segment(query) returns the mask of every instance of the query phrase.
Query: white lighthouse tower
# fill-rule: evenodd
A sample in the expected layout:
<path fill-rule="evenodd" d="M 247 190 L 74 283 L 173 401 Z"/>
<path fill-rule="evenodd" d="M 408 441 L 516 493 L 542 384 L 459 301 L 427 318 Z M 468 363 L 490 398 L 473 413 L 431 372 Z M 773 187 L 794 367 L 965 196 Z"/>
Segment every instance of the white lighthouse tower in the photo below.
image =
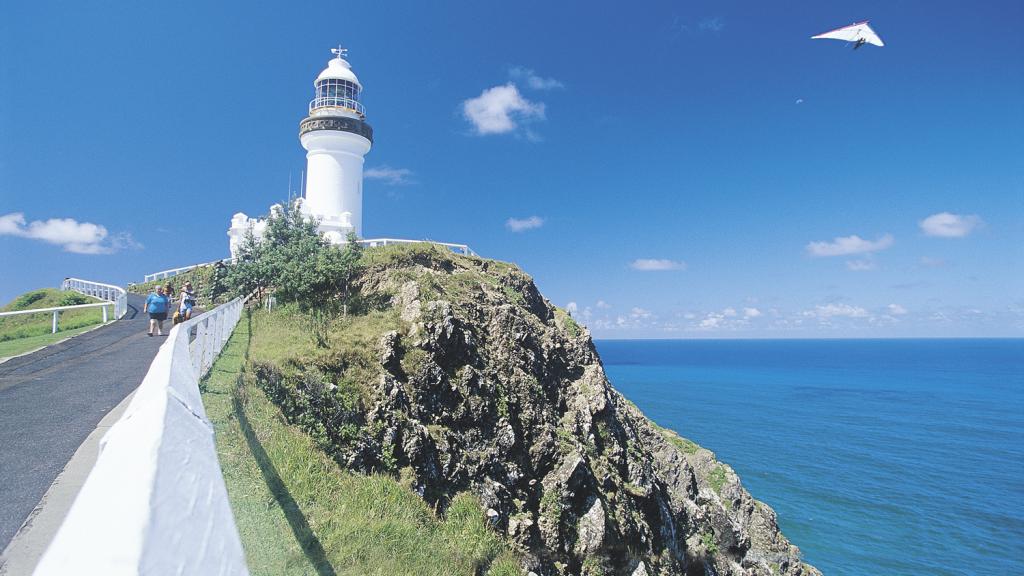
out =
<path fill-rule="evenodd" d="M 319 230 L 333 243 L 342 244 L 350 232 L 362 236 L 362 204 L 364 156 L 372 146 L 372 128 L 365 120 L 365 110 L 358 97 L 363 87 L 345 59 L 347 50 L 340 47 L 331 50 L 335 56 L 314 81 L 315 95 L 309 106 L 309 114 L 299 124 L 299 139 L 307 154 L 306 184 L 304 197 L 298 201 L 303 215 L 319 221 Z M 246 235 L 250 230 L 257 239 L 261 239 L 267 223 L 240 212 L 233 216 L 228 232 L 231 257 L 236 258 Z M 271 214 L 284 207 L 276 205 L 271 207 Z"/>
<path fill-rule="evenodd" d="M 362 231 L 363 156 L 370 150 L 372 143 L 372 128 L 365 121 L 365 110 L 359 99 L 362 86 L 344 57 L 347 51 L 339 46 L 331 51 L 336 55 L 314 81 L 315 96 L 309 105 L 309 114 L 300 124 L 299 135 L 302 146 L 307 150 L 307 175 L 303 212 L 321 221 L 320 230 L 333 242 L 340 243 L 350 231 L 361 237 Z"/>

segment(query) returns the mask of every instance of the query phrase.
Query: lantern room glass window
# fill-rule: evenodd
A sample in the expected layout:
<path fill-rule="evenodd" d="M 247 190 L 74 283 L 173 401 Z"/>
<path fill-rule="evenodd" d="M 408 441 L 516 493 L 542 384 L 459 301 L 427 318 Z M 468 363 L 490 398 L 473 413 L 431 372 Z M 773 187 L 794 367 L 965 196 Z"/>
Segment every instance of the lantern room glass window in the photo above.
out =
<path fill-rule="evenodd" d="M 315 99 L 310 104 L 310 109 L 328 107 L 341 108 L 356 112 L 361 116 L 365 117 L 365 111 L 358 99 L 360 90 L 359 86 L 349 80 L 335 79 L 325 79 L 317 82 Z"/>

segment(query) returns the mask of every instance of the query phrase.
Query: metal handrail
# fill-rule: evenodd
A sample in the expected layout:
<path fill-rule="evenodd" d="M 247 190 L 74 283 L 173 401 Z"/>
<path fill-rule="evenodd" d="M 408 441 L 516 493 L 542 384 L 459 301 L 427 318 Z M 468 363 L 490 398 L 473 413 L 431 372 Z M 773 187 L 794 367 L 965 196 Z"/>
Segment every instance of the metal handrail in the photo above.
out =
<path fill-rule="evenodd" d="M 230 262 L 232 259 L 223 259 L 181 267 L 144 275 L 144 283 L 157 280 L 168 278 L 200 267 L 214 265 L 220 262 Z"/>
<path fill-rule="evenodd" d="M 116 307 L 116 303 L 112 302 L 103 302 L 99 303 L 94 303 L 34 309 L 5 312 L 0 312 L 0 317 L 30 314 L 37 313 L 46 313 L 48 312 L 53 314 L 51 333 L 58 333 L 58 328 L 59 314 L 64 311 L 96 307 L 103 307 L 103 311 L 102 323 L 108 323 L 108 314 L 107 307 Z"/>
<path fill-rule="evenodd" d="M 309 105 L 309 112 L 312 114 L 314 110 L 327 107 L 334 108 L 340 108 L 350 110 L 365 118 L 365 108 L 361 103 L 356 100 L 349 98 L 330 96 L 323 96 L 312 99 Z"/>
<path fill-rule="evenodd" d="M 58 333 L 59 317 L 62 312 L 71 310 L 98 307 L 102 307 L 102 323 L 106 323 L 110 320 L 107 307 L 112 307 L 114 320 L 121 318 L 127 311 L 127 294 L 125 290 L 117 286 L 74 278 L 65 278 L 61 286 L 61 290 L 66 291 L 71 290 L 100 299 L 107 300 L 107 302 L 92 303 L 42 308 L 4 312 L 0 312 L 0 317 L 44 313 L 52 313 L 51 333 Z"/>
<path fill-rule="evenodd" d="M 177 327 L 180 331 L 184 331 L 188 334 L 189 348 L 194 373 L 197 379 L 202 378 L 212 365 L 230 336 L 239 319 L 244 305 L 257 293 L 254 291 L 247 296 L 235 298 L 231 301 L 184 322 Z"/>
<path fill-rule="evenodd" d="M 66 291 L 71 290 L 114 303 L 114 319 L 121 319 L 127 312 L 127 291 L 123 288 L 114 285 L 97 282 L 76 278 L 65 278 L 60 289 Z"/>
<path fill-rule="evenodd" d="M 386 246 L 390 244 L 417 243 L 426 243 L 438 245 L 453 249 L 458 251 L 465 255 L 472 256 L 478 256 L 468 245 L 427 240 L 396 239 L 394 238 L 378 238 L 376 239 L 368 239 L 358 240 L 358 244 L 368 247 Z"/>

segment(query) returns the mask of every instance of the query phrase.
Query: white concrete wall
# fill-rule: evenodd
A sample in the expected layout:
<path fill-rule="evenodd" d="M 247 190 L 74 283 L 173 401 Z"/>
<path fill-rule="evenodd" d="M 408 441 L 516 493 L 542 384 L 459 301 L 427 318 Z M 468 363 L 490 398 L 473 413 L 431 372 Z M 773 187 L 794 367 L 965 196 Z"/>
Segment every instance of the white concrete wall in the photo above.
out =
<path fill-rule="evenodd" d="M 203 409 L 193 356 L 213 358 L 230 335 L 242 310 L 240 299 L 186 323 L 173 327 L 123 417 L 114 425 L 101 442 L 100 455 L 65 520 L 34 572 L 36 576 L 91 574 L 110 576 L 149 574 L 190 575 L 247 575 L 245 558 L 229 503 L 215 448 L 212 428 Z M 207 338 L 197 338 L 190 351 L 188 328 L 195 325 L 207 331 Z M 217 313 L 223 315 L 220 330 L 212 320 Z"/>
<path fill-rule="evenodd" d="M 327 220 L 340 217 L 345 212 L 350 213 L 350 220 L 356 234 L 362 236 L 362 195 L 364 155 L 369 151 L 371 144 L 366 138 L 352 133 L 335 130 L 316 130 L 301 135 L 302 145 L 307 151 L 305 206 L 309 213 Z"/>

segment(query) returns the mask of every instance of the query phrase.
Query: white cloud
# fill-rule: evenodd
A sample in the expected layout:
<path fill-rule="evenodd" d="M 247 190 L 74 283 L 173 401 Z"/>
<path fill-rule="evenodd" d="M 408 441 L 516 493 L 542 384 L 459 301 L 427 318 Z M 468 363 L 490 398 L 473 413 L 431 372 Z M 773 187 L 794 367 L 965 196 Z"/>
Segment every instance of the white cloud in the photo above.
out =
<path fill-rule="evenodd" d="M 901 305 L 897 304 L 890 304 L 886 307 L 888 314 L 895 316 L 904 315 L 908 313 L 907 309 Z"/>
<path fill-rule="evenodd" d="M 927 256 L 921 256 L 920 261 L 921 265 L 928 267 L 935 268 L 942 267 L 946 265 L 946 261 L 940 258 L 935 258 Z"/>
<path fill-rule="evenodd" d="M 869 271 L 876 268 L 875 262 L 869 258 L 845 261 L 847 268 L 852 271 Z"/>
<path fill-rule="evenodd" d="M 874 241 L 866 240 L 856 235 L 835 238 L 832 242 L 823 241 L 807 243 L 806 249 L 810 255 L 817 257 L 826 257 L 868 253 L 880 251 L 890 247 L 895 242 L 891 234 L 885 234 Z"/>
<path fill-rule="evenodd" d="M 866 318 L 871 315 L 864 308 L 841 303 L 831 303 L 824 305 L 817 305 L 814 309 L 803 312 L 804 316 L 822 319 L 828 319 L 833 317 Z"/>
<path fill-rule="evenodd" d="M 803 103 L 805 99 L 799 98 L 794 102 L 798 105 Z"/>
<path fill-rule="evenodd" d="M 537 75 L 534 70 L 522 67 L 514 67 L 509 70 L 509 76 L 515 80 L 522 80 L 530 88 L 536 90 L 543 90 L 562 89 L 565 87 L 563 83 L 556 79 L 552 78 L 544 78 Z"/>
<path fill-rule="evenodd" d="M 719 311 L 715 311 L 703 313 L 703 318 L 691 326 L 699 330 L 732 329 L 732 330 L 739 329 L 749 326 L 750 319 L 759 317 L 763 314 L 757 308 L 749 307 L 742 308 L 742 314 L 733 307 L 727 307 Z M 682 317 L 686 320 L 695 320 L 697 315 L 690 313 L 685 313 Z"/>
<path fill-rule="evenodd" d="M 704 329 L 714 329 L 720 327 L 724 319 L 721 315 L 708 315 L 706 318 L 702 319 L 698 326 L 699 328 Z"/>
<path fill-rule="evenodd" d="M 364 171 L 364 178 L 372 180 L 380 180 L 388 184 L 395 185 L 412 184 L 412 171 L 404 168 L 393 168 L 385 165 L 374 167 Z"/>
<path fill-rule="evenodd" d="M 572 301 L 567 304 L 565 308 L 568 313 L 572 316 L 576 316 L 578 309 L 578 304 L 574 301 Z"/>
<path fill-rule="evenodd" d="M 607 301 L 602 300 L 598 300 L 595 305 L 598 309 L 607 309 L 611 308 L 611 305 L 606 302 Z"/>
<path fill-rule="evenodd" d="M 521 232 L 541 227 L 544 222 L 543 218 L 536 216 L 531 216 L 523 219 L 509 218 L 505 224 L 506 228 L 514 232 Z"/>
<path fill-rule="evenodd" d="M 958 238 L 967 236 L 976 228 L 984 223 L 978 215 L 964 215 L 941 212 L 930 216 L 919 222 L 919 226 L 926 235 L 935 237 Z"/>
<path fill-rule="evenodd" d="M 463 112 L 466 119 L 471 122 L 479 135 L 511 133 L 516 130 L 520 122 L 543 119 L 545 115 L 545 104 L 531 102 L 525 99 L 513 83 L 485 89 L 479 97 L 469 99 L 463 102 Z"/>
<path fill-rule="evenodd" d="M 685 270 L 687 266 L 685 262 L 666 259 L 636 259 L 629 266 L 635 270 L 642 271 L 660 271 Z"/>
<path fill-rule="evenodd" d="M 630 317 L 636 319 L 646 319 L 652 316 L 651 312 L 645 309 L 638 307 L 633 307 L 630 312 Z"/>
<path fill-rule="evenodd" d="M 11 213 L 0 216 L 0 235 L 7 235 L 39 240 L 62 247 L 67 252 L 82 254 L 109 254 L 126 249 L 137 249 L 142 247 L 127 233 L 120 233 L 109 237 L 108 231 L 104 226 L 87 222 L 79 222 L 70 218 L 54 218 L 43 221 L 27 222 L 23 213 Z"/>

